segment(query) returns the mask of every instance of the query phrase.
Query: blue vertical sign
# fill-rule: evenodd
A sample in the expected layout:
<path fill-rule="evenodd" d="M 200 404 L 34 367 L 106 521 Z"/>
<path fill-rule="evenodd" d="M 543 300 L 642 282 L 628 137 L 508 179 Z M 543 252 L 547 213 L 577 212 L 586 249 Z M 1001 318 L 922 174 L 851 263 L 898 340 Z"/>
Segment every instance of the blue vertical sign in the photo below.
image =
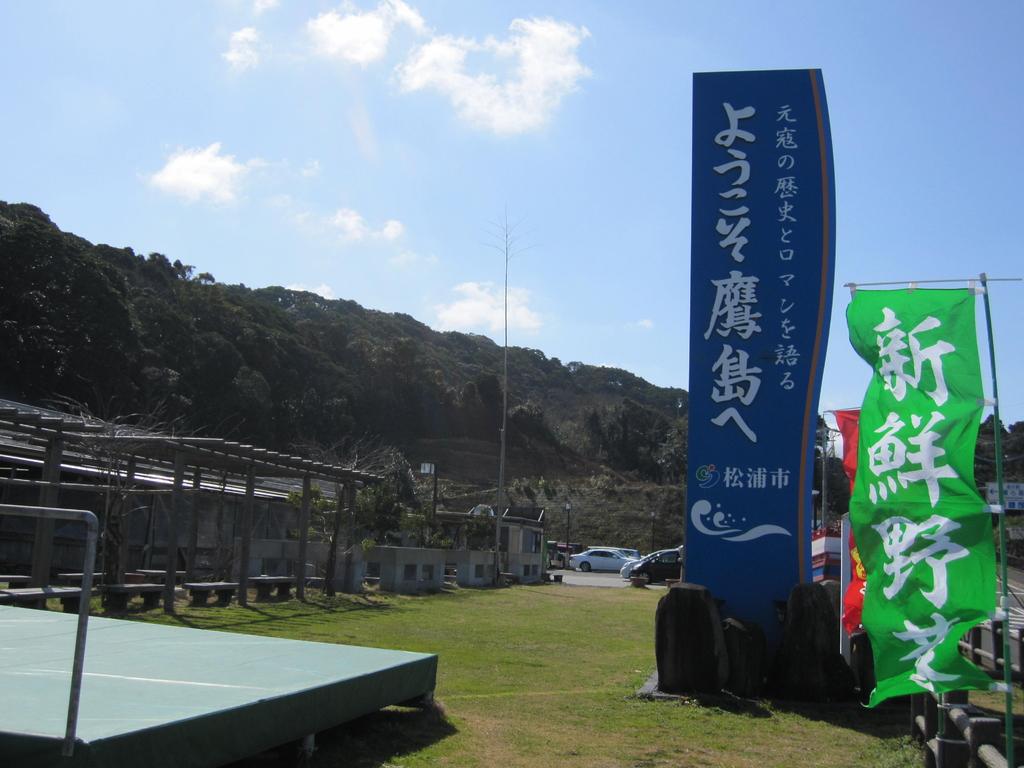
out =
<path fill-rule="evenodd" d="M 813 455 L 818 399 L 830 317 L 834 264 L 834 187 L 829 123 L 820 69 L 694 74 L 691 287 L 689 461 L 687 492 L 687 580 L 707 586 L 724 603 L 723 614 L 759 623 L 772 643 L 778 636 L 777 602 L 785 601 L 794 584 L 810 579 Z"/>

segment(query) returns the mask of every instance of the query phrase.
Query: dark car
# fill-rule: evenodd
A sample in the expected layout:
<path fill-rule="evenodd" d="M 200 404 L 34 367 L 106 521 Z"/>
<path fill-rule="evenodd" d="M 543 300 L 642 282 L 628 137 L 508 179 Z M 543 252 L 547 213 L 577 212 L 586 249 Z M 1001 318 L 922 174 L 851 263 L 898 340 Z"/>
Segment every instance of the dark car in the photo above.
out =
<path fill-rule="evenodd" d="M 678 548 L 653 553 L 634 565 L 629 573 L 629 577 L 646 577 L 649 583 L 659 582 L 668 579 L 679 579 L 681 574 L 682 560 L 681 552 Z"/>

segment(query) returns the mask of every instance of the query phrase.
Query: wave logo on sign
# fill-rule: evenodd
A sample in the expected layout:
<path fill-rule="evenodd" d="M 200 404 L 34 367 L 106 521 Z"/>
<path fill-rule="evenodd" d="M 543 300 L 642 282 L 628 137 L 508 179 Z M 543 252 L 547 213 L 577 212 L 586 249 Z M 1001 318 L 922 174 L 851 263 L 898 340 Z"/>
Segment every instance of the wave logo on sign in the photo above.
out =
<path fill-rule="evenodd" d="M 705 464 L 696 469 L 695 477 L 701 488 L 706 489 L 713 487 L 719 482 L 721 475 L 716 469 L 716 464 Z"/>
<path fill-rule="evenodd" d="M 750 541 L 766 536 L 773 535 L 791 536 L 790 532 L 781 526 L 770 524 L 763 524 L 745 530 L 741 527 L 737 527 L 737 520 L 733 514 L 722 511 L 720 504 L 716 504 L 714 509 L 709 501 L 702 499 L 694 503 L 690 511 L 690 519 L 693 525 L 699 532 L 710 536 L 719 537 L 726 541 L 736 543 Z M 739 518 L 739 524 L 746 523 L 746 518 Z"/>

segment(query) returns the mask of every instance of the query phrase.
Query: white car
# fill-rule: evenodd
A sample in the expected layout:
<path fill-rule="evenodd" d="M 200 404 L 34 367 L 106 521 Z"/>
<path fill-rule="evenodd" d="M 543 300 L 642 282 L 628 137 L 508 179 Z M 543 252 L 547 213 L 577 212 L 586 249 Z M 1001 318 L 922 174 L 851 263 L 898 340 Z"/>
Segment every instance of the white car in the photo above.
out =
<path fill-rule="evenodd" d="M 618 572 L 627 562 L 631 562 L 634 558 L 628 558 L 616 549 L 597 549 L 593 548 L 570 557 L 569 564 L 571 569 L 577 569 L 585 572 L 596 571 L 607 571 Z"/>
<path fill-rule="evenodd" d="M 611 550 L 619 552 L 628 558 L 637 559 L 641 559 L 642 557 L 641 553 L 636 549 L 599 545 L 593 545 L 587 548 L 593 550 Z"/>

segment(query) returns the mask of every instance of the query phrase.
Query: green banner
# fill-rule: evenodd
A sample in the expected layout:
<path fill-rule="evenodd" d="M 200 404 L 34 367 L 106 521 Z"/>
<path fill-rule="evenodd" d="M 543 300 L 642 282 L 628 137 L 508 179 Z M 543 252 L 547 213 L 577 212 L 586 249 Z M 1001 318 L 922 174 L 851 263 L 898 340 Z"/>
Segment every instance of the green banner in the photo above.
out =
<path fill-rule="evenodd" d="M 973 464 L 983 399 L 976 335 L 974 295 L 967 290 L 914 290 L 896 291 L 857 291 L 847 313 L 851 343 L 874 371 L 861 410 L 857 478 L 850 504 L 850 519 L 868 577 L 862 619 L 873 646 L 877 685 L 870 698 L 871 707 L 890 697 L 911 693 L 991 688 L 990 678 L 958 653 L 957 642 L 969 628 L 989 617 L 995 606 L 995 564 L 990 516 L 975 487 Z"/>

